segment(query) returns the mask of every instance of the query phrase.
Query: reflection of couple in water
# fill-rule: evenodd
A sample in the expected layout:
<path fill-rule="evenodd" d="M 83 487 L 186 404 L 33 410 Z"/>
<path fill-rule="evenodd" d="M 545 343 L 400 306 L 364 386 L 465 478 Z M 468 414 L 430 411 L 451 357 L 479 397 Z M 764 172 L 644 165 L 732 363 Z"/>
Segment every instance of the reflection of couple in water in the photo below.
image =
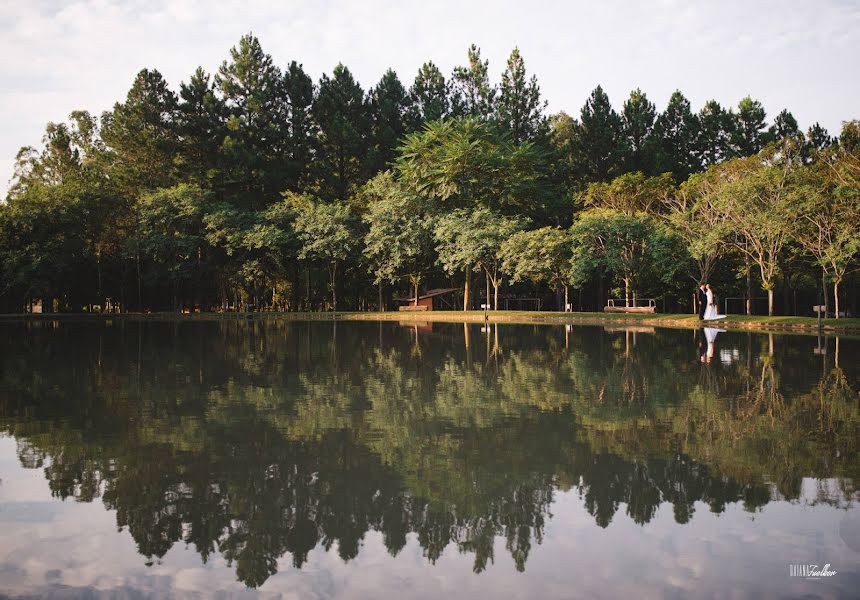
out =
<path fill-rule="evenodd" d="M 704 283 L 700 285 L 698 292 L 699 306 L 699 319 L 708 321 L 721 319 L 725 318 L 725 315 L 718 315 L 714 292 L 710 284 Z"/>
<path fill-rule="evenodd" d="M 718 333 L 727 331 L 727 330 L 710 327 L 705 327 L 703 330 L 703 337 L 700 342 L 699 349 L 700 359 L 702 363 L 710 363 L 715 353 L 715 343 Z"/>

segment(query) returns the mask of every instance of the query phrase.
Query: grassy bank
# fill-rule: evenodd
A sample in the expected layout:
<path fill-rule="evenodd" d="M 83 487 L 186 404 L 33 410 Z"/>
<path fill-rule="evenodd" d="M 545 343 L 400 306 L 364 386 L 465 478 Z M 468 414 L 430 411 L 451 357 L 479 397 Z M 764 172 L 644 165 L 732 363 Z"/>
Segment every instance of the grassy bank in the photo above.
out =
<path fill-rule="evenodd" d="M 80 320 L 111 319 L 159 321 L 260 319 L 306 320 L 385 320 L 422 323 L 433 322 L 484 322 L 485 316 L 483 311 L 453 311 L 407 312 L 392 311 L 388 312 L 312 312 L 208 313 L 180 314 L 170 312 L 154 313 L 102 314 L 74 313 L 23 315 L 0 315 L 0 321 L 23 320 Z M 701 322 L 696 315 L 672 314 L 613 314 L 577 312 L 572 313 L 521 311 L 490 311 L 487 315 L 488 322 L 499 323 L 542 324 L 561 324 L 630 325 L 695 329 L 710 324 Z M 773 332 L 818 333 L 818 324 L 816 318 L 789 316 L 737 316 L 733 315 L 712 324 L 721 328 Z M 860 334 L 860 319 L 823 319 L 822 330 L 826 333 L 839 333 Z"/>

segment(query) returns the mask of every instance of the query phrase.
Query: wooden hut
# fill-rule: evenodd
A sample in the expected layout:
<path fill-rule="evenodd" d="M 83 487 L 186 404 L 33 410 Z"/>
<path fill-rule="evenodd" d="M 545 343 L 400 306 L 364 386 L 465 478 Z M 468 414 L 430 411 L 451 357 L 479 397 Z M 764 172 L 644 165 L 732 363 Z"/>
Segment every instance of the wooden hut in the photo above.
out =
<path fill-rule="evenodd" d="M 457 310 L 456 301 L 448 296 L 452 294 L 461 291 L 457 288 L 439 288 L 428 290 L 423 294 L 419 294 L 417 299 L 414 297 L 397 300 L 407 303 L 399 307 L 399 311 L 422 311 L 445 310 Z"/>

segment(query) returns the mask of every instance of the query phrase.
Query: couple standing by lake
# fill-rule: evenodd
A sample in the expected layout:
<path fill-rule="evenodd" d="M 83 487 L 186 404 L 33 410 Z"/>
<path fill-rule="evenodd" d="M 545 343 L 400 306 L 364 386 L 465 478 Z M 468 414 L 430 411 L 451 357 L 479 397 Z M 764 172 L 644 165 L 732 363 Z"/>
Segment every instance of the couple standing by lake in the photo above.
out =
<path fill-rule="evenodd" d="M 699 288 L 698 292 L 699 306 L 699 319 L 708 321 L 721 319 L 725 318 L 725 315 L 718 315 L 713 288 L 708 283 L 702 283 Z"/>

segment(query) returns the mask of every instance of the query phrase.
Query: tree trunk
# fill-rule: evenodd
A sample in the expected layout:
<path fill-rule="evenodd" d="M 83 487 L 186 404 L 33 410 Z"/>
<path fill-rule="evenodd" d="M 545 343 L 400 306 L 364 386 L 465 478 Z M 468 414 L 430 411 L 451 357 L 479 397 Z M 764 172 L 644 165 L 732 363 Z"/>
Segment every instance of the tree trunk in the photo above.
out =
<path fill-rule="evenodd" d="M 825 308 L 825 319 L 829 311 L 829 296 L 827 292 L 826 275 L 826 270 L 822 267 L 822 284 L 823 304 Z"/>
<path fill-rule="evenodd" d="M 97 264 L 97 283 L 98 291 L 97 291 L 99 302 L 100 309 L 100 313 L 104 313 L 104 302 L 102 294 L 102 275 L 100 257 L 100 252 L 96 252 Z"/>
<path fill-rule="evenodd" d="M 499 290 L 501 282 L 497 275 L 493 280 L 494 292 L 494 302 L 493 300 L 494 307 L 494 311 L 498 311 L 499 295 Z"/>
<path fill-rule="evenodd" d="M 753 314 L 752 286 L 751 267 L 749 261 L 747 261 L 746 266 L 746 285 L 747 289 L 746 312 L 747 317 Z"/>
<path fill-rule="evenodd" d="M 465 273 L 464 296 L 464 311 L 468 311 L 470 307 L 470 301 L 469 303 L 470 295 L 470 288 L 471 268 L 467 266 Z"/>
<path fill-rule="evenodd" d="M 629 278 L 625 276 L 624 280 L 625 286 L 625 307 L 629 307 Z"/>
<path fill-rule="evenodd" d="M 768 295 L 768 316 L 773 316 L 774 300 L 774 292 L 773 288 L 767 289 Z"/>
<path fill-rule="evenodd" d="M 834 300 L 835 318 L 838 319 L 840 318 L 839 311 L 839 294 L 838 296 L 839 288 L 839 280 L 835 278 L 833 287 L 834 291 Z"/>
<path fill-rule="evenodd" d="M 336 312 L 337 301 L 336 292 L 336 264 L 332 264 L 330 268 L 331 279 L 332 295 L 332 312 Z"/>
<path fill-rule="evenodd" d="M 415 277 L 414 282 L 414 305 L 418 307 L 419 295 L 419 279 Z"/>
<path fill-rule="evenodd" d="M 489 274 L 485 269 L 485 283 L 486 291 L 485 310 L 489 310 L 490 300 L 490 279 Z"/>
<path fill-rule="evenodd" d="M 137 303 L 139 312 L 143 312 L 142 301 L 142 295 L 140 256 L 139 251 L 136 256 L 137 287 Z"/>
<path fill-rule="evenodd" d="M 569 286 L 567 285 L 563 285 L 564 289 L 564 312 L 568 312 L 569 294 Z"/>

